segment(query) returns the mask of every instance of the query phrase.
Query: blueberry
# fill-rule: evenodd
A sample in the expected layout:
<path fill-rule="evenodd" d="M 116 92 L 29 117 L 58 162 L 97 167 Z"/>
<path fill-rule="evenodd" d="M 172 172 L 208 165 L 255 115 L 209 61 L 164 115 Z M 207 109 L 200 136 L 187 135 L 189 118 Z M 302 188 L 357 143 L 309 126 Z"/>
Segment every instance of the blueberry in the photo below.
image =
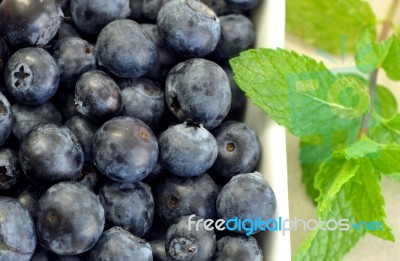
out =
<path fill-rule="evenodd" d="M 19 1 L 11 0 L 3 0 L 0 5 L 0 25 L 2 34 L 8 43 L 12 45 L 31 46 L 45 46 L 56 34 L 62 20 L 63 14 L 59 6 L 55 0 L 44 0 L 40 1 L 34 0 Z"/>
<path fill-rule="evenodd" d="M 255 238 L 251 237 L 237 236 L 225 236 L 217 241 L 217 247 L 213 261 L 241 261 L 245 260 L 258 261 L 263 261 L 263 256 L 262 251 Z"/>
<path fill-rule="evenodd" d="M 168 228 L 168 226 L 160 220 L 159 216 L 155 213 L 152 227 L 146 235 L 145 238 L 149 239 L 150 240 L 161 238 L 165 238 L 166 233 Z M 154 189 L 154 187 L 151 188 Z"/>
<path fill-rule="evenodd" d="M 205 128 L 211 129 L 219 125 L 224 119 L 229 112 L 231 101 L 231 94 L 228 77 L 222 68 L 215 63 L 205 59 L 199 58 L 193 58 L 178 64 L 170 71 L 167 77 L 165 87 L 165 94 L 167 106 L 174 115 L 181 121 L 191 118 L 196 122 L 202 123 Z"/>
<path fill-rule="evenodd" d="M 7 62 L 10 55 L 9 49 L 6 43 L 2 37 L 0 35 L 0 79 L 2 79 L 4 74 L 4 68 Z"/>
<path fill-rule="evenodd" d="M 244 93 L 237 85 L 233 78 L 233 72 L 231 68 L 227 65 L 222 66 L 222 67 L 227 75 L 229 80 L 231 91 L 232 96 L 231 97 L 231 105 L 230 110 L 225 120 L 227 119 L 238 120 L 242 119 L 245 110 L 246 102 L 246 98 Z"/>
<path fill-rule="evenodd" d="M 73 256 L 67 255 L 69 256 L 65 255 L 57 255 L 52 258 L 53 261 L 82 261 L 87 260 L 82 257 L 78 255 L 71 255 Z"/>
<path fill-rule="evenodd" d="M 183 216 L 194 214 L 202 218 L 208 219 L 212 219 L 216 217 L 216 201 L 219 190 L 212 178 L 206 174 L 202 175 L 202 176 L 190 178 L 185 178 L 170 176 L 167 178 L 157 186 L 155 195 L 157 211 L 162 221 L 167 224 L 171 224 L 179 218 Z"/>
<path fill-rule="evenodd" d="M 176 261 L 180 260 L 195 261 L 211 260 L 216 248 L 216 237 L 213 230 L 206 230 L 202 224 L 204 221 L 197 221 L 201 218 L 194 216 L 185 216 L 181 218 L 174 224 L 170 226 L 167 232 L 165 246 L 167 255 L 169 259 L 167 260 Z M 199 222 L 198 231 L 196 228 L 196 222 Z M 188 221 L 192 220 L 192 222 Z"/>
<path fill-rule="evenodd" d="M 63 88 L 59 88 L 58 92 L 56 94 L 53 98 L 52 100 L 54 104 L 58 109 L 61 114 L 64 121 L 68 120 L 70 118 L 75 115 L 79 114 L 76 107 L 75 102 L 75 90 L 73 89 Z"/>
<path fill-rule="evenodd" d="M 84 155 L 84 161 L 92 161 L 93 159 L 92 151 L 93 147 L 93 139 L 96 132 L 99 127 L 98 125 L 92 122 L 87 118 L 81 115 L 75 115 L 68 120 L 64 125 L 69 128 L 72 132 L 78 139 L 82 147 Z"/>
<path fill-rule="evenodd" d="M 5 86 L 3 79 L 4 74 L 3 74 L 1 75 L 0 76 L 0 91 L 6 98 L 10 104 L 11 105 L 12 105 L 17 102 L 15 99 L 10 93 Z"/>
<path fill-rule="evenodd" d="M 261 0 L 225 0 L 229 6 L 242 10 L 247 10 L 255 7 L 260 1 Z"/>
<path fill-rule="evenodd" d="M 151 241 L 150 240 L 151 250 L 152 248 L 153 261 L 168 261 L 168 259 L 165 248 L 165 239 L 156 239 Z"/>
<path fill-rule="evenodd" d="M 103 234 L 98 242 L 95 246 L 90 252 L 88 259 L 88 261 L 96 261 L 100 260 L 105 261 L 124 261 L 128 260 L 143 261 L 149 261 L 153 260 L 150 244 L 142 239 L 135 236 L 130 233 L 122 228 L 118 227 L 114 227 L 103 233 Z"/>
<path fill-rule="evenodd" d="M 8 101 L 4 95 L 0 92 L 0 146 L 1 144 L 2 146 L 9 136 L 13 127 L 14 121 L 14 117 L 12 109 L 9 102 Z"/>
<path fill-rule="evenodd" d="M 217 61 L 221 62 L 225 62 L 234 57 L 239 55 L 239 53 L 246 50 L 250 48 L 254 42 L 255 38 L 255 31 L 252 22 L 245 16 L 241 14 L 228 14 L 230 15 L 220 16 L 221 30 L 221 36 L 217 46 L 211 55 L 211 57 Z"/>
<path fill-rule="evenodd" d="M 162 40 L 159 35 L 157 27 L 155 24 L 142 24 L 143 31 L 144 31 L 155 44 L 156 48 L 156 56 L 153 65 L 150 69 L 145 76 L 151 79 L 158 80 L 164 82 L 167 75 L 171 68 L 179 62 L 180 57 L 179 57 L 165 46 Z"/>
<path fill-rule="evenodd" d="M 130 0 L 131 13 L 131 17 L 136 21 L 140 21 L 155 22 L 162 5 L 169 1 L 170 0 Z"/>
<path fill-rule="evenodd" d="M 27 209 L 33 218 L 34 214 L 38 202 L 44 193 L 45 191 L 33 185 L 29 185 L 27 188 L 20 192 L 20 193 L 16 198 L 21 205 Z"/>
<path fill-rule="evenodd" d="M 33 255 L 30 260 L 31 261 L 49 261 L 52 259 L 50 259 L 48 251 L 44 248 L 39 245 L 41 244 L 37 244 L 37 246 Z"/>
<path fill-rule="evenodd" d="M 235 13 L 240 13 L 240 10 L 236 8 L 234 8 L 227 4 L 228 3 L 224 0 L 201 0 L 201 2 L 202 2 L 209 6 L 216 14 L 220 16 Z"/>
<path fill-rule="evenodd" d="M 150 184 L 154 184 L 161 180 L 166 174 L 166 172 L 159 161 L 157 161 L 157 162 L 153 169 L 148 176 L 147 175 L 145 179 L 143 179 L 143 182 Z"/>
<path fill-rule="evenodd" d="M 260 159 L 261 153 L 261 145 L 256 133 L 254 130 L 244 123 L 233 121 L 228 121 L 223 123 L 218 127 L 212 130 L 212 133 L 216 139 L 218 144 L 218 157 L 214 164 L 210 170 L 214 176 L 224 181 L 229 181 L 229 179 L 238 174 L 252 172 L 256 167 Z"/>
<path fill-rule="evenodd" d="M 119 87 L 121 88 L 122 104 L 123 104 L 122 115 L 137 118 L 143 121 L 153 129 L 156 129 L 164 112 L 165 104 L 164 92 L 156 82 L 146 79 L 140 78 L 138 79 L 124 79 L 118 82 Z"/>
<path fill-rule="evenodd" d="M 56 0 L 56 2 L 63 11 L 67 10 L 69 8 L 70 0 Z"/>
<path fill-rule="evenodd" d="M 97 194 L 98 191 L 101 184 L 103 180 L 101 178 L 100 174 L 96 168 L 94 167 L 92 163 L 85 163 L 78 179 L 79 183 L 83 185 L 89 189 Z"/>
<path fill-rule="evenodd" d="M 178 54 L 189 57 L 202 57 L 212 52 L 216 47 L 220 38 L 221 29 L 219 19 L 211 8 L 199 1 L 195 0 L 172 0 L 164 4 L 158 14 L 157 21 L 157 25 L 161 39 L 165 42 L 168 47 Z"/>
<path fill-rule="evenodd" d="M 41 123 L 50 123 L 61 124 L 62 122 L 61 114 L 54 105 L 50 102 L 46 102 L 42 104 L 35 106 L 30 106 L 19 103 L 14 104 L 12 107 L 15 119 L 15 122 L 12 129 L 12 133 L 20 140 L 27 134 L 36 126 Z"/>
<path fill-rule="evenodd" d="M 105 67 L 108 71 L 117 76 L 125 78 L 134 78 L 142 76 L 148 72 L 151 68 L 156 56 L 156 47 L 153 41 L 144 32 L 139 24 L 132 20 L 122 19 L 110 23 L 101 31 L 97 39 L 96 50 L 99 64 Z"/>
<path fill-rule="evenodd" d="M 7 148 L 0 148 L 0 195 L 13 195 L 21 186 L 24 182 L 24 175 L 20 165 L 19 159 L 17 153 Z"/>
<path fill-rule="evenodd" d="M 39 105 L 50 99 L 55 93 L 58 87 L 59 81 L 59 70 L 52 56 L 48 52 L 41 48 L 36 47 L 22 48 L 13 54 L 8 61 L 5 70 L 5 81 L 8 91 L 21 103 L 29 105 Z"/>
<path fill-rule="evenodd" d="M 161 134 L 159 139 L 160 153 L 160 162 L 166 170 L 175 175 L 183 177 L 190 177 L 199 176 L 206 172 L 212 165 L 215 161 L 218 153 L 217 142 L 210 132 L 198 124 L 189 120 L 181 124 L 179 124 L 171 127 Z"/>
<path fill-rule="evenodd" d="M 96 57 L 94 53 L 94 47 L 88 42 L 80 38 L 74 37 L 61 38 L 63 39 L 58 40 L 53 49 L 53 56 L 57 65 L 59 69 L 60 75 L 60 84 L 66 87 L 74 88 L 76 82 L 81 75 L 86 72 L 92 70 L 96 69 Z"/>
<path fill-rule="evenodd" d="M 0 222 L 0 236 L 1 240 L 0 255 L 0 260 L 9 261 L 7 260 L 29 261 L 34 252 L 37 240 L 33 221 L 28 211 L 19 203 L 14 199 L 0 196 L 0 211 L 1 215 Z"/>
<path fill-rule="evenodd" d="M 78 139 L 67 127 L 50 123 L 40 124 L 33 129 L 29 134 L 27 134 L 21 143 L 19 154 L 21 165 L 24 172 L 29 178 L 33 182 L 43 187 L 51 185 L 61 181 L 78 179 L 84 161 L 82 149 Z"/>
<path fill-rule="evenodd" d="M 253 220 L 260 218 L 263 220 L 268 220 L 274 215 L 276 208 L 276 199 L 274 193 L 269 184 L 265 181 L 260 173 L 254 172 L 255 173 L 240 174 L 232 178 L 223 188 L 220 192 L 217 199 L 217 209 L 218 217 L 226 220 L 237 217 L 242 220 L 248 219 Z M 252 231 L 246 231 L 243 229 L 237 229 L 234 231 L 241 234 L 245 234 Z M 254 229 L 251 234 L 259 232 L 259 228 Z"/>
<path fill-rule="evenodd" d="M 103 122 L 120 114 L 122 107 L 122 100 L 120 90 L 116 82 L 108 75 L 104 72 L 96 70 L 84 73 L 77 81 L 75 89 L 75 102 L 77 106 L 77 111 L 83 115 L 97 121 Z"/>
<path fill-rule="evenodd" d="M 48 189 L 38 203 L 35 215 L 35 221 L 38 237 L 45 248 L 59 255 L 73 255 L 82 253 L 91 249 L 100 237 L 103 231 L 105 222 L 104 215 L 104 210 L 95 194 L 85 187 L 76 182 L 61 182 Z"/>
<path fill-rule="evenodd" d="M 106 0 L 71 0 L 70 7 L 71 16 L 74 23 L 83 33 L 93 35 L 97 35 L 106 25 L 115 20 L 120 19 L 127 18 L 130 13 L 129 0 L 116 0 L 112 1 Z"/>
<path fill-rule="evenodd" d="M 152 170 L 157 162 L 158 152 L 158 146 L 156 138 L 150 128 L 141 120 L 124 116 L 112 119 L 103 124 L 96 133 L 94 139 L 93 151 L 94 161 L 96 166 L 102 174 L 115 181 L 120 182 L 138 182 L 145 178 Z"/>
<path fill-rule="evenodd" d="M 104 208 L 107 222 L 112 226 L 120 226 L 125 228 L 138 237 L 144 236 L 149 230 L 152 225 L 154 213 L 154 203 L 153 196 L 149 187 L 143 183 L 139 182 L 135 183 L 127 183 L 107 182 L 101 189 L 99 195 L 100 201 Z"/>
<path fill-rule="evenodd" d="M 77 29 L 76 28 L 72 23 L 68 22 L 65 20 L 63 20 L 57 33 L 58 39 L 59 40 L 69 37 L 76 37 L 81 38 L 81 36 Z"/>
<path fill-rule="evenodd" d="M 130 0 L 130 7 L 131 11 L 130 18 L 135 21 L 140 22 L 144 22 L 143 20 L 145 19 L 142 14 L 142 1 L 140 0 Z"/>

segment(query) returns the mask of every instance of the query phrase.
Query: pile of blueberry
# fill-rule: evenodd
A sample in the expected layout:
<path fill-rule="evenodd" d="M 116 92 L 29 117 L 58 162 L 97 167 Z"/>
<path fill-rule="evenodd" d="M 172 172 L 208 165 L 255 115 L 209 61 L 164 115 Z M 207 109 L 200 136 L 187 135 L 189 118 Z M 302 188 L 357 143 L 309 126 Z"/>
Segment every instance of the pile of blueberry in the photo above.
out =
<path fill-rule="evenodd" d="M 257 0 L 2 0 L 0 4 L 0 261 L 47 260 L 189 260 L 262 261 L 262 252 L 256 240 L 239 227 L 230 232 L 207 229 L 207 219 L 269 219 L 274 215 L 276 204 L 274 193 L 260 173 L 254 172 L 260 159 L 261 144 L 254 130 L 240 121 L 245 103 L 244 95 L 233 82 L 228 60 L 253 45 L 255 34 L 252 22 L 247 17 L 248 11 L 259 4 Z"/>

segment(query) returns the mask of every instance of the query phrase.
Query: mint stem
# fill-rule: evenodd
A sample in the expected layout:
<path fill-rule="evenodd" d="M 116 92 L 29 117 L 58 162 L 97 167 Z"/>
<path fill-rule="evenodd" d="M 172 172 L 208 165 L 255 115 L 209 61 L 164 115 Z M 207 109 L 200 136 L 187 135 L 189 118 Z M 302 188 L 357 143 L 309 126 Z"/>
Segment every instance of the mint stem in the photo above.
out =
<path fill-rule="evenodd" d="M 378 74 L 378 69 L 376 69 L 369 75 L 369 85 L 370 105 L 367 114 L 363 117 L 360 130 L 358 134 L 359 139 L 363 137 L 363 136 L 367 136 L 370 119 L 371 119 L 376 97 L 377 78 Z M 400 0 L 393 0 L 390 6 L 380 35 L 378 41 L 379 42 L 383 41 L 387 38 L 389 33 L 392 26 L 392 21 L 395 14 L 395 10 L 396 10 Z"/>
<path fill-rule="evenodd" d="M 376 96 L 376 90 L 377 80 L 378 70 L 375 70 L 370 74 L 369 79 L 369 84 L 368 88 L 369 88 L 370 101 L 370 105 L 367 114 L 363 117 L 361 126 L 360 130 L 358 134 L 358 139 L 362 138 L 362 137 L 367 135 L 369 123 L 371 118 Z"/>

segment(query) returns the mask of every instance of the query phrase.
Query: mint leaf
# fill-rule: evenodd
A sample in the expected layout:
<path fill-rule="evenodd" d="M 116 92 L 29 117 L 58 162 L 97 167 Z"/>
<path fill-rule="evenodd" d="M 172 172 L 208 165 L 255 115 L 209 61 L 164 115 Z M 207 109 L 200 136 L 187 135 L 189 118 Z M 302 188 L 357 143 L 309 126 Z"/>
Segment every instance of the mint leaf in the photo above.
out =
<path fill-rule="evenodd" d="M 315 176 L 320 168 L 321 164 L 329 160 L 334 151 L 343 149 L 348 144 L 354 143 L 357 139 L 357 134 L 358 130 L 354 129 L 352 132 L 351 130 L 333 133 L 328 133 L 324 135 L 302 136 L 300 140 L 300 147 L 299 160 L 301 164 L 302 172 L 302 180 L 306 187 L 306 191 L 313 201 L 318 197 L 319 191 L 314 186 L 314 182 Z"/>
<path fill-rule="evenodd" d="M 319 196 L 319 192 L 314 187 L 314 182 L 315 176 L 319 168 L 320 164 L 318 163 L 301 163 L 302 175 L 302 182 L 304 183 L 306 190 L 307 195 L 311 198 L 314 204 L 316 204 L 315 199 Z"/>
<path fill-rule="evenodd" d="M 393 41 L 392 37 L 383 42 L 378 44 L 376 41 L 377 39 L 375 26 L 372 26 L 365 29 L 362 33 L 356 44 L 356 54 L 355 58 L 357 66 L 362 72 L 366 73 L 370 73 L 376 69 L 381 67 L 384 61 L 388 54 Z"/>
<path fill-rule="evenodd" d="M 331 211 L 331 206 L 333 201 L 338 193 L 342 190 L 343 186 L 349 182 L 356 174 L 359 168 L 359 166 L 355 160 L 348 160 L 344 158 L 343 152 L 335 152 L 329 160 L 321 165 L 318 172 L 315 177 L 315 188 L 319 190 L 321 195 L 317 198 L 318 206 L 318 210 L 321 214 L 325 211 Z"/>
<path fill-rule="evenodd" d="M 400 36 L 398 35 L 393 35 L 392 39 L 393 38 L 392 42 L 391 47 L 387 56 L 382 65 L 383 69 L 385 70 L 386 74 L 390 79 L 395 80 L 400 80 Z"/>
<path fill-rule="evenodd" d="M 346 188 L 346 197 L 351 203 L 353 215 L 358 222 L 366 222 L 365 224 L 372 222 L 380 222 L 382 230 L 379 230 L 379 223 L 378 223 L 378 227 L 369 228 L 368 232 L 385 240 L 394 241 L 394 237 L 391 230 L 385 222 L 386 214 L 383 208 L 384 206 L 384 199 L 381 192 L 380 183 L 380 174 L 376 173 L 372 164 L 369 159 L 363 159 L 359 161 L 359 168 L 351 183 Z"/>
<path fill-rule="evenodd" d="M 391 91 L 385 87 L 379 85 L 376 90 L 376 97 L 374 107 L 369 125 L 368 131 L 368 135 L 371 139 L 383 144 L 400 142 L 400 118 L 397 120 L 392 118 L 395 117 L 397 110 L 397 103 L 396 99 Z M 396 129 L 399 132 L 396 136 Z"/>
<path fill-rule="evenodd" d="M 400 158 L 400 145 L 383 145 L 371 140 L 364 138 L 342 151 L 338 151 L 334 152 L 331 158 L 320 166 L 319 171 L 315 177 L 315 188 L 319 190 L 318 205 L 317 209 L 320 214 L 331 211 L 332 207 L 332 203 L 340 191 L 346 191 L 346 196 L 352 207 L 352 213 L 358 222 L 366 222 L 365 226 L 371 222 L 380 222 L 382 230 L 367 227 L 368 232 L 384 239 L 394 241 L 394 237 L 391 232 L 391 230 L 385 223 L 386 215 L 383 208 L 384 202 L 380 187 L 380 171 L 389 169 L 395 172 L 400 170 L 399 164 L 393 164 L 392 156 Z M 396 169 L 390 169 L 396 167 Z"/>
<path fill-rule="evenodd" d="M 375 15 L 366 1 L 358 0 L 341 0 L 331 1 L 309 0 L 286 0 L 286 27 L 288 31 L 296 35 L 306 42 L 311 44 L 326 51 L 334 53 L 343 53 L 344 49 L 348 52 L 353 52 L 355 49 L 355 44 L 359 36 L 364 28 L 375 24 Z"/>
<path fill-rule="evenodd" d="M 238 85 L 254 103 L 262 108 L 278 123 L 286 127 L 295 135 L 305 135 L 326 134 L 331 135 L 336 132 L 352 131 L 359 126 L 361 117 L 369 107 L 369 95 L 364 82 L 356 78 L 342 75 L 333 75 L 322 63 L 318 63 L 312 58 L 281 49 L 276 50 L 268 49 L 259 49 L 242 52 L 239 57 L 231 58 L 230 63 L 234 73 L 234 78 Z"/>
<path fill-rule="evenodd" d="M 395 174 L 400 173 L 400 165 L 399 161 L 400 157 L 400 144 L 387 144 L 382 147 L 381 152 L 380 152 L 378 157 L 373 157 L 371 160 L 374 165 L 375 170 L 380 173 L 385 174 Z"/>
<path fill-rule="evenodd" d="M 367 139 L 365 139 L 360 141 L 345 149 L 344 155 L 347 160 L 351 160 L 355 159 L 368 160 L 368 163 L 372 169 L 376 172 L 380 174 L 393 174 L 400 173 L 400 165 L 398 161 L 400 158 L 400 144 L 380 144 L 374 141 Z M 320 175 L 322 178 L 326 178 L 331 179 L 333 175 L 327 176 Z M 339 157 L 335 157 L 338 164 L 343 163 L 336 159 Z M 363 160 L 363 164 L 367 163 Z M 322 169 L 321 165 L 320 172 Z"/>
<path fill-rule="evenodd" d="M 383 86 L 379 85 L 376 89 L 376 97 L 374 107 L 374 112 L 379 114 L 381 117 L 385 118 L 389 118 L 396 114 L 397 110 L 397 102 L 395 97 L 393 93 L 387 88 Z"/>
<path fill-rule="evenodd" d="M 347 252 L 357 244 L 358 240 L 365 235 L 365 231 L 361 226 L 361 232 L 357 229 L 341 230 L 337 229 L 332 231 L 322 230 L 319 228 L 312 233 L 303 244 L 292 259 L 294 261 L 308 261 L 321 260 L 338 261 L 342 259 Z M 355 224 L 356 220 L 353 216 L 351 204 L 348 201 L 345 196 L 344 190 L 341 190 L 332 201 L 332 212 L 324 212 L 321 216 L 321 220 L 337 219 L 335 220 L 347 219 L 349 224 Z"/>
<path fill-rule="evenodd" d="M 345 150 L 345 158 L 348 159 L 356 159 L 374 157 L 379 157 L 382 149 L 382 145 L 374 141 L 367 139 L 363 139 L 352 145 Z"/>
<path fill-rule="evenodd" d="M 314 180 L 315 176 L 318 171 L 321 164 L 331 155 L 333 147 L 328 145 L 329 140 L 322 143 L 322 138 L 319 134 L 311 137 L 302 137 L 300 143 L 300 147 L 299 160 L 301 164 L 302 172 L 302 180 L 305 185 L 307 194 L 310 196 L 313 201 L 319 196 L 319 192 L 314 186 Z"/>
<path fill-rule="evenodd" d="M 400 114 L 397 114 L 392 117 L 393 118 L 387 119 L 380 118 L 379 122 L 370 127 L 368 133 L 369 137 L 374 140 L 380 143 L 386 144 L 393 143 L 400 143 Z"/>

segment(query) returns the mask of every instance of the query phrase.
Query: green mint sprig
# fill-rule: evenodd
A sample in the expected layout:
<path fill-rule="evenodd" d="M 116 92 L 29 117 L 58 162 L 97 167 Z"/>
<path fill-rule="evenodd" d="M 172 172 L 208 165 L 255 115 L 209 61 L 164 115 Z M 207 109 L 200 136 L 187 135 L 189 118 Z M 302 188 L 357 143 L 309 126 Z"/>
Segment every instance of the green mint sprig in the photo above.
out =
<path fill-rule="evenodd" d="M 331 52 L 340 52 L 340 46 L 336 40 L 340 34 L 347 34 L 350 50 L 355 50 L 355 60 L 358 68 L 361 72 L 369 74 L 368 81 L 355 75 L 347 74 L 335 74 L 327 69 L 324 65 L 309 57 L 281 49 L 274 50 L 270 49 L 248 50 L 230 61 L 238 85 L 254 103 L 265 110 L 272 119 L 300 138 L 300 160 L 307 192 L 317 205 L 317 213 L 320 220 L 339 219 L 348 219 L 351 223 L 380 221 L 383 229 L 358 229 L 326 231 L 320 228 L 313 231 L 295 255 L 293 260 L 340 260 L 367 232 L 390 242 L 395 240 L 390 228 L 386 221 L 385 204 L 380 185 L 382 174 L 400 181 L 400 115 L 397 111 L 397 101 L 390 91 L 377 83 L 378 70 L 383 69 L 391 80 L 400 80 L 400 36 L 395 34 L 387 38 L 396 5 L 400 0 L 394 0 L 381 34 L 378 40 L 375 25 L 375 18 L 368 4 L 361 0 L 341 1 L 325 1 L 309 0 L 301 1 L 287 0 L 287 23 L 289 31 L 293 32 L 306 41 Z"/>

